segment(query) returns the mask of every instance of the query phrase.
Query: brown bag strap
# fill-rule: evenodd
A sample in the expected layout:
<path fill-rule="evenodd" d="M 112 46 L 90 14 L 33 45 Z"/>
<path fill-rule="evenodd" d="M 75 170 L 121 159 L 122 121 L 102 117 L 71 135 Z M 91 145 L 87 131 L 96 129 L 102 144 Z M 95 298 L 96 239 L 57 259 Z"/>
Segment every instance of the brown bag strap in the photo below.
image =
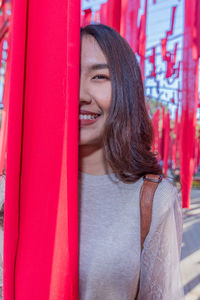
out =
<path fill-rule="evenodd" d="M 154 195 L 159 183 L 162 181 L 162 175 L 146 174 L 143 178 L 144 181 L 140 191 L 140 222 L 141 242 L 141 253 L 142 251 L 144 242 L 147 235 L 150 229 L 152 215 L 152 211 L 153 201 Z M 139 280 L 137 289 L 137 293 L 135 299 L 137 299 L 139 293 L 140 279 Z"/>

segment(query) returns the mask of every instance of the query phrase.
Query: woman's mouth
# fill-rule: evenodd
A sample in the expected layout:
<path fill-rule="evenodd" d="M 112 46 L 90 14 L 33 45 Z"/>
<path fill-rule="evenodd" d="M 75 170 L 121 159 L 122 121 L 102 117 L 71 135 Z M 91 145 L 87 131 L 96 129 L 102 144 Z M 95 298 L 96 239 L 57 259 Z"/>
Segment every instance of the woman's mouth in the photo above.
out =
<path fill-rule="evenodd" d="M 80 126 L 83 127 L 81 126 L 86 126 L 96 123 L 100 116 L 100 114 L 90 113 L 89 112 L 87 113 L 81 113 L 80 111 L 79 116 Z"/>

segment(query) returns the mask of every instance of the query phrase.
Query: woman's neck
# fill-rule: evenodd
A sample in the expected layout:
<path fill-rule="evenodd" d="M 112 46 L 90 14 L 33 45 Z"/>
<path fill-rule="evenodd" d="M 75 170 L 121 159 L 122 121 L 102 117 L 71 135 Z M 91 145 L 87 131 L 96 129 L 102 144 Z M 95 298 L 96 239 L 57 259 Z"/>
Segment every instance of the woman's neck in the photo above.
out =
<path fill-rule="evenodd" d="M 82 145 L 80 146 L 79 147 L 79 169 L 80 171 L 88 174 L 97 175 L 103 175 L 109 173 L 113 173 L 112 169 L 107 165 L 104 157 L 104 153 L 103 148 L 99 148 L 94 146 L 89 145 Z"/>

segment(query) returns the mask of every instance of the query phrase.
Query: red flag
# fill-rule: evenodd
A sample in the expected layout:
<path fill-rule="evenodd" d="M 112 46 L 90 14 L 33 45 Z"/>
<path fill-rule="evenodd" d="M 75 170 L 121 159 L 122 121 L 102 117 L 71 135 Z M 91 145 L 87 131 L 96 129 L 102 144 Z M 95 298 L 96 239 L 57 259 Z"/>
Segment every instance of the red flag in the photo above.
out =
<path fill-rule="evenodd" d="M 174 124 L 174 142 L 172 148 L 172 160 L 174 167 L 175 170 L 177 167 L 177 154 L 178 138 L 178 112 L 179 108 L 177 106 L 176 110 L 176 114 Z"/>
<path fill-rule="evenodd" d="M 155 47 L 153 47 L 152 50 L 153 50 L 153 54 L 149 57 L 149 61 L 153 66 L 153 70 L 151 72 L 150 77 L 154 77 L 155 79 L 156 75 L 156 71 L 155 56 Z"/>
<path fill-rule="evenodd" d="M 160 114 L 160 110 L 158 107 L 156 111 L 154 114 L 153 119 L 152 117 L 152 122 L 154 130 L 154 140 L 152 150 L 155 154 L 156 151 L 158 154 L 159 150 L 159 124 Z"/>
<path fill-rule="evenodd" d="M 92 13 L 91 9 L 88 9 L 84 11 L 81 11 L 81 26 L 83 27 L 90 24 L 92 19 Z"/>
<path fill-rule="evenodd" d="M 112 27 L 120 33 L 121 15 L 121 0 L 108 0 L 107 5 L 107 25 Z"/>
<path fill-rule="evenodd" d="M 163 163 L 164 157 L 164 145 L 165 129 L 165 108 L 163 105 L 162 110 L 162 128 L 161 137 L 159 143 L 159 147 L 160 159 Z"/>
<path fill-rule="evenodd" d="M 13 0 L 11 54 L 10 96 L 8 134 L 8 150 L 7 154 L 4 247 L 4 300 L 78 300 L 78 199 L 77 195 L 78 163 L 78 116 L 79 82 L 80 30 L 80 1 L 76 0 L 71 1 L 61 0 L 57 2 L 41 0 L 38 8 L 37 0 Z"/>
<path fill-rule="evenodd" d="M 170 137 L 170 115 L 168 111 L 167 114 L 165 116 L 164 127 L 165 131 L 164 132 L 164 153 L 163 166 L 163 170 L 164 174 L 167 174 L 168 166 L 169 153 Z"/>
<path fill-rule="evenodd" d="M 107 3 L 105 3 L 101 5 L 100 12 L 100 23 L 103 24 L 107 24 Z"/>
<path fill-rule="evenodd" d="M 196 58 L 200 57 L 200 16 L 200 2 L 197 0 L 196 0 L 195 7 L 195 15 L 193 31 L 193 59 L 198 59 Z"/>
<path fill-rule="evenodd" d="M 145 61 L 146 43 L 146 29 L 147 13 L 147 9 L 148 5 L 147 4 L 147 0 L 145 0 L 145 11 L 143 15 L 141 17 L 140 21 L 140 25 L 138 33 L 138 51 L 137 51 L 140 56 L 140 66 L 143 79 L 144 81 L 145 73 L 144 75 L 145 65 Z"/>
<path fill-rule="evenodd" d="M 193 59 L 192 55 L 193 39 L 193 30 L 195 11 L 195 0 L 185 0 L 185 17 L 184 32 L 183 55 L 183 65 L 182 72 L 183 76 L 182 83 L 182 104 L 181 127 L 181 149 L 180 153 L 181 163 L 181 173 L 182 191 L 182 195 L 183 207 L 189 208 L 190 204 L 190 191 L 192 184 L 192 180 L 194 169 L 194 157 L 195 135 L 196 117 L 196 113 L 198 101 L 198 61 Z"/>
<path fill-rule="evenodd" d="M 121 17 L 120 30 L 120 34 L 124 37 L 126 37 L 126 26 L 128 14 L 128 2 L 130 2 L 130 0 L 121 0 Z"/>
<path fill-rule="evenodd" d="M 161 52 L 163 60 L 167 62 L 167 68 L 165 77 L 168 78 L 170 78 L 176 71 L 175 65 L 176 63 L 176 58 L 177 48 L 178 44 L 176 43 L 174 48 L 174 52 L 172 54 L 169 50 L 168 52 L 167 49 L 168 37 L 173 34 L 174 24 L 176 8 L 176 6 L 175 5 L 172 9 L 171 23 L 170 30 L 166 32 L 166 37 L 162 39 L 161 40 Z M 176 77 L 177 79 L 177 76 Z"/>
<path fill-rule="evenodd" d="M 165 39 L 161 39 L 161 52 L 163 60 L 165 61 L 166 59 L 167 49 L 166 51 L 167 43 L 167 38 L 163 38 Z"/>
<path fill-rule="evenodd" d="M 168 36 L 173 34 L 174 24 L 175 16 L 176 8 L 177 8 L 175 5 L 173 8 L 172 6 L 172 10 L 171 23 L 171 27 L 169 31 L 167 33 L 167 38 Z"/>

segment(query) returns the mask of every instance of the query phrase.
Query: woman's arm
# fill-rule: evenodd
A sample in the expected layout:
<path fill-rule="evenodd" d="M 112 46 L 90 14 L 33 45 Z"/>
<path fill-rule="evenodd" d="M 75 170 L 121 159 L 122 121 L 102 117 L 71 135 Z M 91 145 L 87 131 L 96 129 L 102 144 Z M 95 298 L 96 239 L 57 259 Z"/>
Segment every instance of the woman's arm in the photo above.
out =
<path fill-rule="evenodd" d="M 144 244 L 144 249 L 142 253 L 141 271 L 139 300 L 180 300 L 184 299 L 184 294 L 181 280 L 180 263 L 180 257 L 182 237 L 182 230 L 183 226 L 182 221 L 182 212 L 180 200 L 178 194 L 177 189 L 165 182 L 168 188 L 161 188 L 155 196 L 154 202 L 152 224 L 148 235 Z"/>

